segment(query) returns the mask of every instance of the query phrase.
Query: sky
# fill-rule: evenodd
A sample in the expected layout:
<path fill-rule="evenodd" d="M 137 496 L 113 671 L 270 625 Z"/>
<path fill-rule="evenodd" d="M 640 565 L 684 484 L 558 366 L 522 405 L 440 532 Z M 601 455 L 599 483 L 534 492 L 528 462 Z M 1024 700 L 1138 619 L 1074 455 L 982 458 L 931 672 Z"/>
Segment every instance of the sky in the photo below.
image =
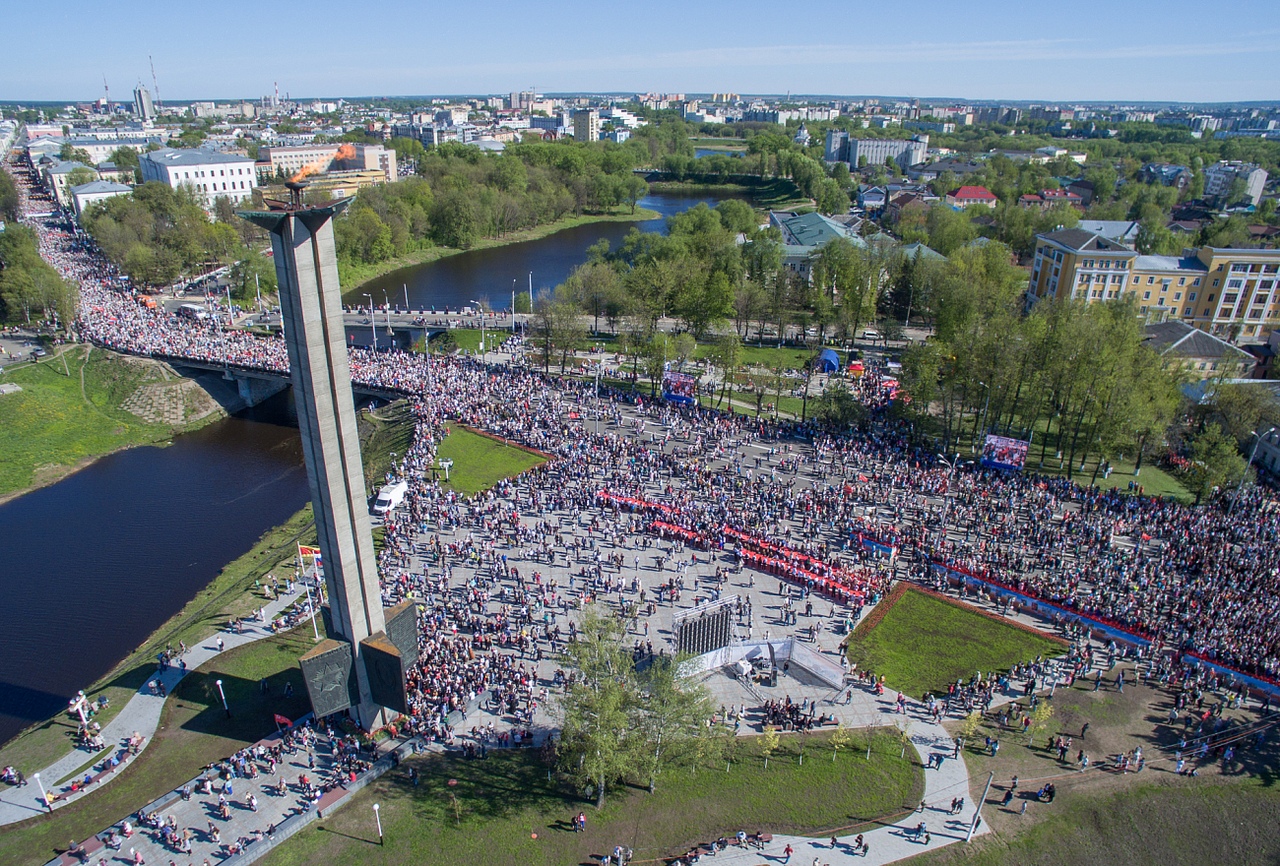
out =
<path fill-rule="evenodd" d="M 219 0 L 211 3 L 125 3 L 118 0 L 59 0 L 57 4 L 16 3 L 4 13 L 5 33 L 0 36 L 0 101 L 88 101 L 102 96 L 104 75 L 114 100 L 128 100 L 138 81 L 151 86 L 151 56 L 162 100 L 254 98 L 271 93 L 274 85 L 293 98 L 539 92 L 649 92 L 868 95 L 932 98 L 1131 102 L 1210 102 L 1280 100 L 1280 0 L 1128 0 L 1057 2 L 1003 0 L 899 3 L 859 0 L 812 5 L 762 0 L 648 0 L 642 3 L 494 0 L 416 3 L 407 0 L 286 2 Z"/>

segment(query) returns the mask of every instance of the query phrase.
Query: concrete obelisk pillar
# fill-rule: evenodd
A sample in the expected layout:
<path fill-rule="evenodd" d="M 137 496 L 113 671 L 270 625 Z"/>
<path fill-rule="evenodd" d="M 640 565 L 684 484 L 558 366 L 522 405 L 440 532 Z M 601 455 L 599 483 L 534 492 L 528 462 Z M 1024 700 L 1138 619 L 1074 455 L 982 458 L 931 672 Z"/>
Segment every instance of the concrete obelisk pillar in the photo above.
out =
<path fill-rule="evenodd" d="M 382 722 L 381 708 L 371 700 L 368 676 L 361 655 L 361 641 L 385 627 L 369 517 L 346 344 L 332 218 L 349 204 L 350 198 L 319 207 L 302 206 L 300 199 L 301 185 L 291 183 L 292 205 L 287 209 L 241 214 L 270 232 L 277 275 L 284 330 L 312 501 L 331 609 L 332 626 L 351 647 L 357 701 L 352 704 L 362 726 L 370 729 Z"/>

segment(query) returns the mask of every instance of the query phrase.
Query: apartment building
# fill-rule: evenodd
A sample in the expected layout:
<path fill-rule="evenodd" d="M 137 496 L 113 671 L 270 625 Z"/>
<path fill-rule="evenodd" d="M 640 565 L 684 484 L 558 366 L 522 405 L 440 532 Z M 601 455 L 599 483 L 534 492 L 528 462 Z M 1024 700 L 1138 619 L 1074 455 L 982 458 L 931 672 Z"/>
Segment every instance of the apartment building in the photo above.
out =
<path fill-rule="evenodd" d="M 202 194 L 210 205 L 216 197 L 225 196 L 235 205 L 250 197 L 258 184 L 253 160 L 246 156 L 196 149 L 166 149 L 141 154 L 139 162 L 143 181 L 158 181 L 176 188 L 187 186 Z"/>
<path fill-rule="evenodd" d="M 1184 250 L 1183 256 L 1141 255 L 1124 244 L 1077 228 L 1038 235 L 1028 292 L 1030 303 L 1047 297 L 1093 302 L 1132 296 L 1140 312 L 1151 321 L 1179 320 L 1214 335 L 1233 340 L 1259 340 L 1280 324 L 1280 250 L 1205 248 Z"/>
<path fill-rule="evenodd" d="M 396 181 L 398 177 L 398 168 L 395 150 L 379 145 L 333 143 L 296 146 L 274 146 L 260 148 L 258 160 L 258 173 L 268 179 L 280 174 L 291 175 L 308 166 L 318 166 L 318 171 L 325 172 L 336 170 L 367 171 L 380 170 L 388 183 Z"/>

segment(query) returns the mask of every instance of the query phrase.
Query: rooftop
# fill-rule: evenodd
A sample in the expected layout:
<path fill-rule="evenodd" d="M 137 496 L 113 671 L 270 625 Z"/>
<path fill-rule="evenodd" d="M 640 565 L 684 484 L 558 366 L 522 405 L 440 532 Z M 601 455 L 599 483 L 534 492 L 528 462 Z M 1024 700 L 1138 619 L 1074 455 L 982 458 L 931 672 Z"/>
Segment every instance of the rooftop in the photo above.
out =
<path fill-rule="evenodd" d="M 1175 320 L 1145 326 L 1145 341 L 1161 355 L 1170 354 L 1193 358 L 1222 359 L 1244 363 L 1251 363 L 1253 358 L 1249 353 L 1211 334 L 1180 321 Z"/>
<path fill-rule="evenodd" d="M 1038 236 L 1044 239 L 1073 250 L 1081 252 L 1106 252 L 1133 253 L 1130 249 L 1118 242 L 1086 230 L 1075 228 L 1046 233 Z"/>
<path fill-rule="evenodd" d="M 108 181 L 98 180 L 87 183 L 71 187 L 70 190 L 73 195 L 93 194 L 104 193 L 129 193 L 132 189 L 129 185 L 122 184 Z"/>
<path fill-rule="evenodd" d="M 253 164 L 254 160 L 247 156 L 222 152 L 199 149 L 175 149 L 167 148 L 140 155 L 140 159 L 150 160 L 155 163 L 170 166 L 189 166 L 215 164 Z"/>
<path fill-rule="evenodd" d="M 1193 256 L 1139 255 L 1134 259 L 1133 270 L 1180 271 L 1188 271 L 1207 272 L 1207 267 L 1199 259 Z"/>

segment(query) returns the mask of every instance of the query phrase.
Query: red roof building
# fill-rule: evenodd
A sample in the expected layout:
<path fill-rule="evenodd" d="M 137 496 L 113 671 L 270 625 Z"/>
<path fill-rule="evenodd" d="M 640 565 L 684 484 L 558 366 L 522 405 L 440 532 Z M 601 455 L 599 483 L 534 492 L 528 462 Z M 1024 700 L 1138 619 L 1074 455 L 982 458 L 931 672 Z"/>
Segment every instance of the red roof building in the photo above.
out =
<path fill-rule="evenodd" d="M 961 209 L 973 205 L 980 205 L 994 209 L 998 200 L 996 196 L 983 186 L 963 186 L 945 195 L 945 202 L 952 207 Z"/>

